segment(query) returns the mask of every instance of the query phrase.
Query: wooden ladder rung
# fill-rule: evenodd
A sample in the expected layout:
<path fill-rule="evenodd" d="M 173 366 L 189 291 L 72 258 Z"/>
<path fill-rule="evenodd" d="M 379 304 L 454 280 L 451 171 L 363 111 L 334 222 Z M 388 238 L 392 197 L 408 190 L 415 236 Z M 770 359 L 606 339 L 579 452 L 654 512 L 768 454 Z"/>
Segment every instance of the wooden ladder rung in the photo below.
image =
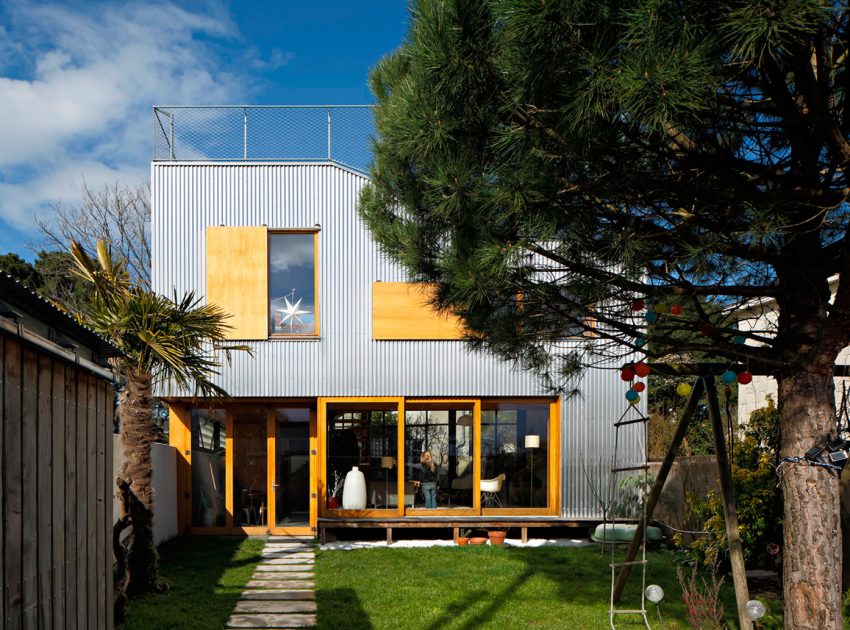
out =
<path fill-rule="evenodd" d="M 618 610 L 610 610 L 609 613 L 612 614 L 640 614 L 645 615 L 647 610 L 641 609 L 620 609 Z"/>
<path fill-rule="evenodd" d="M 643 464 L 641 465 L 631 466 L 615 468 L 611 469 L 611 473 L 639 470 L 647 470 L 650 468 L 649 464 Z"/>
<path fill-rule="evenodd" d="M 642 417 L 628 420 L 623 420 L 616 422 L 614 426 L 617 427 L 643 422 L 644 423 L 649 422 L 649 417 Z"/>
<path fill-rule="evenodd" d="M 618 567 L 638 565 L 647 564 L 647 560 L 634 560 L 636 561 L 621 562 L 609 563 L 609 567 L 613 569 Z"/>

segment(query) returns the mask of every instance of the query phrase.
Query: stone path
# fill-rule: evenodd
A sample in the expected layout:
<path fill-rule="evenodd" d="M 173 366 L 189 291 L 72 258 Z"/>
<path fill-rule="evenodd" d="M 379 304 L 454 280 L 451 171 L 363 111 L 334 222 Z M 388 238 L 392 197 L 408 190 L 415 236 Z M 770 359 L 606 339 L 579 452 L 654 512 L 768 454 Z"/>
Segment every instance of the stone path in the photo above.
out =
<path fill-rule="evenodd" d="M 315 553 L 311 541 L 271 536 L 262 552 L 263 559 L 248 583 L 227 624 L 227 628 L 267 628 L 281 629 L 313 627 L 316 623 L 316 600 L 314 578 Z"/>

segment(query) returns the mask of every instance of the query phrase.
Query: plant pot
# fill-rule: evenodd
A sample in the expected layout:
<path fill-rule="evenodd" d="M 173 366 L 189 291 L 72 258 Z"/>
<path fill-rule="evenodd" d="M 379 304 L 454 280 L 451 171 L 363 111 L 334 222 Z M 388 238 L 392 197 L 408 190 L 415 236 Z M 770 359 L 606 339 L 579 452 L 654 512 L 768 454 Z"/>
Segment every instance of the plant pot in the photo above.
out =
<path fill-rule="evenodd" d="M 459 546 L 464 546 L 468 545 L 469 541 L 469 538 L 465 537 L 458 537 L 456 540 L 456 544 Z"/>
<path fill-rule="evenodd" d="M 339 509 L 340 505 L 339 500 L 337 497 L 328 497 L 327 504 L 328 509 Z"/>
<path fill-rule="evenodd" d="M 469 540 L 469 544 L 472 545 L 481 545 L 486 544 L 486 543 L 488 539 L 485 537 L 470 537 Z"/>
<path fill-rule="evenodd" d="M 488 534 L 491 545 L 495 546 L 499 546 L 504 545 L 506 535 L 506 531 L 489 531 Z"/>

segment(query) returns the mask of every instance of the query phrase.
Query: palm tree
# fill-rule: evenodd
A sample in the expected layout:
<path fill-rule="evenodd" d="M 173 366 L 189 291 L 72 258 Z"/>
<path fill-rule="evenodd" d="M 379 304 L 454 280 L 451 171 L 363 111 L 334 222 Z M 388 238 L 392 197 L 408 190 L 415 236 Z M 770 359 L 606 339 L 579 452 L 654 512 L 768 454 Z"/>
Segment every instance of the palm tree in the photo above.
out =
<path fill-rule="evenodd" d="M 154 439 L 152 419 L 153 383 L 160 381 L 171 381 L 181 388 L 205 397 L 227 396 L 225 391 L 211 381 L 220 365 L 214 358 L 220 349 L 229 360 L 231 350 L 248 350 L 247 346 L 225 346 L 224 341 L 227 314 L 214 305 L 204 305 L 191 293 L 169 299 L 133 282 L 122 259 L 113 259 L 105 242 L 98 240 L 96 261 L 77 242 L 73 240 L 70 250 L 75 264 L 74 273 L 92 285 L 92 296 L 76 314 L 79 320 L 114 343 L 123 353 L 113 366 L 124 383 L 117 402 L 124 461 L 116 482 L 121 500 L 121 515 L 113 531 L 113 545 L 118 565 L 116 584 L 116 613 L 120 616 L 127 597 L 158 589 L 158 559 L 153 536 L 153 525 L 150 446 Z M 132 526 L 132 537 L 128 552 L 120 542 L 121 531 Z"/>

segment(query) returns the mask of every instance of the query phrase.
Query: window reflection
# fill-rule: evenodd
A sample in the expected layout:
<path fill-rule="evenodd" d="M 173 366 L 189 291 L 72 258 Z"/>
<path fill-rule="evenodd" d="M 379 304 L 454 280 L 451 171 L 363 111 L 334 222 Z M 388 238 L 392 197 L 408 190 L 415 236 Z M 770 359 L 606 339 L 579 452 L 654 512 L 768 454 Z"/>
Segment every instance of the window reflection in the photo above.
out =
<path fill-rule="evenodd" d="M 226 527 L 226 510 L 225 499 L 226 493 L 225 452 L 226 430 L 225 413 L 223 409 L 191 409 L 192 511 L 192 525 L 198 527 Z"/>
<path fill-rule="evenodd" d="M 487 486 L 491 494 L 482 493 L 482 502 L 490 507 L 523 508 L 533 507 L 546 508 L 548 503 L 548 447 L 549 405 L 545 403 L 506 403 L 487 403 L 483 405 L 481 426 L 482 436 L 482 491 Z M 497 480 L 501 475 L 505 475 L 500 483 L 487 484 L 486 480 Z"/>
<path fill-rule="evenodd" d="M 428 505 L 426 493 L 419 489 L 414 496 L 413 506 L 434 508 L 472 507 L 473 455 L 473 434 L 472 409 L 430 409 L 416 410 L 412 404 L 413 410 L 407 411 L 405 417 L 405 459 L 406 463 L 405 480 L 420 482 L 431 478 L 422 461 L 422 454 L 427 451 L 431 456 L 434 463 L 437 480 L 435 505 Z"/>
<path fill-rule="evenodd" d="M 327 485 L 328 509 L 345 508 L 343 501 L 344 482 L 349 471 L 356 466 L 365 476 L 366 509 L 394 508 L 398 506 L 397 455 L 398 412 L 393 408 L 349 409 L 328 409 L 327 440 Z M 412 498 L 412 484 L 409 492 L 405 487 L 404 502 Z"/>
<path fill-rule="evenodd" d="M 269 233 L 269 325 L 271 334 L 292 335 L 317 335 L 315 247 L 315 234 L 311 232 L 307 233 L 273 233 Z"/>

